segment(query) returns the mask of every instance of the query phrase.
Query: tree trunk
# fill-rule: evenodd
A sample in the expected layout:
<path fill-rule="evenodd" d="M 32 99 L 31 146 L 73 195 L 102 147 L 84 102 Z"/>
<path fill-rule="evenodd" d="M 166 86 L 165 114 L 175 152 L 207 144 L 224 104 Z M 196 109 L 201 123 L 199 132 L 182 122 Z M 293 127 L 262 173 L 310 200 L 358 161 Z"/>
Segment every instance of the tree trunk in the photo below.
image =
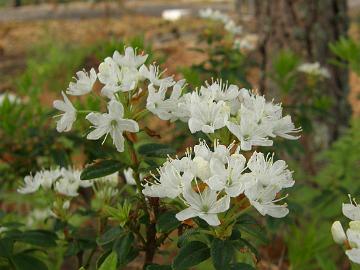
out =
<path fill-rule="evenodd" d="M 15 0 L 14 2 L 14 6 L 17 7 L 21 6 L 21 0 Z"/>
<path fill-rule="evenodd" d="M 256 11 L 255 17 L 257 21 L 257 28 L 260 35 L 261 73 L 259 87 L 262 91 L 271 88 L 269 79 L 265 75 L 271 68 L 271 58 L 281 49 L 290 49 L 300 55 L 304 61 L 310 62 L 314 62 L 318 61 L 323 66 L 327 67 L 331 75 L 331 79 L 327 80 L 324 95 L 331 97 L 333 104 L 330 113 L 327 117 L 332 120 L 327 124 L 330 143 L 338 137 L 342 129 L 347 126 L 351 115 L 350 108 L 347 100 L 348 92 L 348 72 L 342 68 L 339 68 L 329 64 L 329 60 L 334 58 L 329 49 L 328 44 L 337 40 L 339 37 L 347 35 L 348 25 L 347 4 L 346 0 L 254 0 Z"/>

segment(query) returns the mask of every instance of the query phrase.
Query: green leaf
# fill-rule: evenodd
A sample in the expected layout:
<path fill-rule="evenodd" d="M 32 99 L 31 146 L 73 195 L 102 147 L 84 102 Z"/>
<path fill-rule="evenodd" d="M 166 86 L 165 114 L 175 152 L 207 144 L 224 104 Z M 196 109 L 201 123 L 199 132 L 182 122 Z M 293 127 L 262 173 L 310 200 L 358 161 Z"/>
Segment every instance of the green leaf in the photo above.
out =
<path fill-rule="evenodd" d="M 113 251 L 113 252 L 110 253 L 106 258 L 99 268 L 99 270 L 116 270 L 117 268 L 117 253 Z"/>
<path fill-rule="evenodd" d="M 232 241 L 232 242 L 236 248 L 243 248 L 245 247 L 256 256 L 257 260 L 260 260 L 259 252 L 257 250 L 251 243 L 246 240 L 242 238 L 241 239 L 235 240 Z"/>
<path fill-rule="evenodd" d="M 120 227 L 119 226 L 111 228 L 104 233 L 99 237 L 98 238 L 96 242 L 97 242 L 97 244 L 101 246 L 109 243 L 115 240 L 123 233 L 123 229 Z"/>
<path fill-rule="evenodd" d="M 232 264 L 229 269 L 230 270 L 254 270 L 256 269 L 252 266 L 248 264 L 244 263 L 235 263 L 237 264 Z"/>
<path fill-rule="evenodd" d="M 173 154 L 177 153 L 176 152 L 173 148 L 167 145 L 162 144 L 150 143 L 152 144 L 147 144 L 141 145 L 138 149 L 139 154 L 146 156 L 165 156 Z"/>
<path fill-rule="evenodd" d="M 146 270 L 172 270 L 172 267 L 170 265 L 166 265 L 150 264 L 152 265 L 148 265 L 146 268 Z"/>
<path fill-rule="evenodd" d="M 14 265 L 16 270 L 46 270 L 48 269 L 45 263 L 38 259 L 34 257 L 27 254 L 21 253 L 19 254 L 17 254 L 11 258 L 11 262 L 12 261 Z"/>
<path fill-rule="evenodd" d="M 175 216 L 176 212 L 170 211 L 166 212 L 165 212 L 160 215 L 157 221 L 156 228 L 158 232 L 162 232 L 165 233 L 170 232 L 174 230 L 181 225 L 181 223 Z"/>
<path fill-rule="evenodd" d="M 45 247 L 55 247 L 57 238 L 56 234 L 52 232 L 43 230 L 29 230 L 31 231 L 26 231 L 16 236 L 15 239 L 17 241 L 27 243 L 38 246 Z"/>
<path fill-rule="evenodd" d="M 124 266 L 134 259 L 137 255 L 137 251 L 133 248 L 134 238 L 134 236 L 132 232 L 127 232 L 117 239 L 114 244 L 113 249 L 117 254 L 118 259 L 119 263 L 120 266 Z"/>
<path fill-rule="evenodd" d="M 212 241 L 211 248 L 211 255 L 212 261 L 214 266 L 216 270 L 228 269 L 232 259 L 233 259 L 234 255 L 234 251 L 235 251 L 231 243 L 231 241 L 227 240 L 221 240 L 216 238 Z"/>
<path fill-rule="evenodd" d="M 178 270 L 187 269 L 198 264 L 207 259 L 210 257 L 210 250 L 207 245 L 201 242 L 197 241 L 193 241 L 186 244 L 182 247 L 176 257 L 175 257 L 172 265 L 175 270 Z"/>
<path fill-rule="evenodd" d="M 122 169 L 124 167 L 123 166 L 119 161 L 115 160 L 104 160 L 97 162 L 88 166 L 82 171 L 81 176 L 80 175 L 81 180 L 88 180 L 92 179 L 106 176 L 114 173 Z"/>
<path fill-rule="evenodd" d="M 254 237 L 255 237 L 264 243 L 268 243 L 268 239 L 263 229 L 259 223 L 251 216 L 247 214 L 240 216 L 237 221 L 236 226 L 240 231 L 241 232 L 245 232 Z"/>
<path fill-rule="evenodd" d="M 0 257 L 10 257 L 12 255 L 14 242 L 12 239 L 8 238 L 4 238 L 0 239 Z"/>

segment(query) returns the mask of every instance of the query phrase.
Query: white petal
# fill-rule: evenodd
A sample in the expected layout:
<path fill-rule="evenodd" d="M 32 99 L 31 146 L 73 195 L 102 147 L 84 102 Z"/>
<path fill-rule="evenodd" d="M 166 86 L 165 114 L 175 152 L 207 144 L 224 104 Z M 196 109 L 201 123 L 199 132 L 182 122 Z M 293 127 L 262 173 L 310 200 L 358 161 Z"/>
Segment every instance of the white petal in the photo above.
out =
<path fill-rule="evenodd" d="M 355 263 L 360 264 L 360 248 L 352 248 L 354 249 L 346 250 L 345 252 L 348 257 L 351 261 Z"/>
<path fill-rule="evenodd" d="M 213 226 L 217 226 L 220 225 L 220 220 L 219 220 L 217 215 L 215 214 L 200 214 L 199 217 L 206 221 L 209 225 Z"/>
<path fill-rule="evenodd" d="M 137 122 L 133 120 L 129 119 L 120 119 L 122 120 L 118 120 L 119 127 L 123 130 L 125 131 L 134 132 L 138 132 L 139 130 L 139 126 Z"/>
<path fill-rule="evenodd" d="M 187 208 L 176 214 L 176 218 L 180 221 L 183 221 L 197 216 L 198 215 L 198 211 L 197 213 L 193 208 L 189 207 L 190 208 Z"/>
<path fill-rule="evenodd" d="M 227 196 L 224 196 L 219 200 L 215 203 L 209 211 L 209 213 L 215 213 L 213 214 L 224 212 L 228 210 L 230 206 L 230 197 L 226 195 Z"/>
<path fill-rule="evenodd" d="M 342 207 L 342 211 L 345 216 L 352 220 L 360 220 L 360 207 L 352 204 L 343 204 Z"/>

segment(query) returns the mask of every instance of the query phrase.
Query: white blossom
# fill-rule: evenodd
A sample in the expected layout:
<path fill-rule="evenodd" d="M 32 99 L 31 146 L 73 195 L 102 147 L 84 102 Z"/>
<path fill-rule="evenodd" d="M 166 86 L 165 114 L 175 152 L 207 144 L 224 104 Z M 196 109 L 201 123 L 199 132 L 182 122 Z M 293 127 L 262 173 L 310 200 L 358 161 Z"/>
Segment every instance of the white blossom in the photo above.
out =
<path fill-rule="evenodd" d="M 133 132 L 139 132 L 139 127 L 137 122 L 131 119 L 124 119 L 124 110 L 123 105 L 119 102 L 115 100 L 111 100 L 108 104 L 108 113 L 100 114 L 102 113 L 91 113 L 86 116 L 86 119 L 90 121 L 93 124 L 94 130 L 87 135 L 87 139 L 92 140 L 97 140 L 105 135 L 105 141 L 108 134 L 112 137 L 114 145 L 116 146 L 117 151 L 122 152 L 124 151 L 124 140 L 123 133 L 124 131 Z"/>
<path fill-rule="evenodd" d="M 322 67 L 321 66 L 319 62 L 315 62 L 313 63 L 304 63 L 300 65 L 297 69 L 300 73 L 301 72 L 305 73 L 309 75 L 321 77 L 326 78 L 330 78 L 330 74 L 328 70 L 326 68 Z"/>
<path fill-rule="evenodd" d="M 6 93 L 1 93 L 0 96 L 0 106 L 5 102 L 3 101 L 7 100 L 11 103 L 19 103 L 20 101 L 19 97 L 18 97 L 15 95 L 11 93 L 7 93 L 5 92 Z"/>
<path fill-rule="evenodd" d="M 36 174 L 34 177 L 32 175 L 26 176 L 25 175 L 24 181 L 24 185 L 16 190 L 18 192 L 22 194 L 27 194 L 36 192 L 40 187 L 41 183 L 41 179 Z"/>
<path fill-rule="evenodd" d="M 248 178 L 242 174 L 246 168 L 246 160 L 244 156 L 240 154 L 232 154 L 228 160 L 227 164 L 225 166 L 220 160 L 215 158 L 211 159 L 210 164 L 211 176 L 208 180 L 207 183 L 212 190 L 219 191 L 223 190 L 231 197 L 236 197 L 243 193 L 245 189 L 245 184 Z"/>
<path fill-rule="evenodd" d="M 241 144 L 241 149 L 247 151 L 251 150 L 252 146 L 271 146 L 274 142 L 270 139 L 278 136 L 287 139 L 298 139 L 300 136 L 295 136 L 291 133 L 297 133 L 301 131 L 301 128 L 296 128 L 291 120 L 290 116 L 282 117 L 282 109 L 280 104 L 275 104 L 272 102 L 267 102 L 263 96 L 252 94 L 245 89 L 241 89 L 238 98 L 236 99 L 239 104 L 240 109 L 238 111 L 236 117 L 231 118 L 227 123 L 228 130 L 237 137 Z M 235 104 L 234 106 L 239 106 Z"/>
<path fill-rule="evenodd" d="M 38 172 L 33 176 L 29 175 L 24 178 L 24 186 L 20 187 L 17 191 L 23 194 L 33 193 L 37 191 L 41 188 L 47 191 L 52 190 L 60 194 L 71 197 L 77 196 L 79 194 L 77 192 L 79 187 L 89 187 L 92 185 L 92 181 L 86 180 L 80 180 L 81 171 L 72 169 L 61 168 L 61 169 L 56 168 L 52 170 L 42 170 Z"/>
<path fill-rule="evenodd" d="M 185 80 L 180 80 L 173 85 L 171 93 L 169 98 L 165 98 L 168 90 L 167 86 L 163 84 L 157 90 L 152 83 L 148 87 L 148 96 L 147 101 L 146 108 L 153 113 L 163 120 L 169 120 L 174 121 L 178 119 L 178 118 L 182 118 L 187 116 L 179 105 L 183 101 L 180 100 L 183 87 L 185 83 Z"/>
<path fill-rule="evenodd" d="M 209 188 L 205 188 L 204 191 L 197 193 L 191 187 L 184 190 L 183 195 L 185 202 L 189 207 L 176 214 L 176 218 L 181 221 L 198 216 L 212 226 L 216 226 L 220 225 L 220 221 L 218 218 L 217 214 L 224 212 L 228 210 L 230 206 L 230 196 L 224 196 L 219 199 L 217 192 Z"/>
<path fill-rule="evenodd" d="M 263 186 L 260 182 L 256 181 L 251 182 L 249 181 L 250 184 L 245 188 L 245 194 L 249 200 L 252 205 L 263 215 L 269 215 L 276 218 L 281 218 L 285 216 L 289 213 L 286 203 L 280 205 L 275 203 L 283 199 L 275 199 L 280 189 L 278 185 Z"/>
<path fill-rule="evenodd" d="M 276 160 L 278 161 L 273 162 L 273 155 L 268 154 L 266 158 L 263 153 L 259 153 L 255 151 L 249 160 L 246 166 L 252 171 L 248 174 L 252 177 L 263 186 L 268 186 L 272 185 L 276 186 L 280 188 L 288 188 L 293 186 L 295 182 L 292 177 L 292 172 L 287 169 L 287 165 L 285 161 L 281 160 Z"/>
<path fill-rule="evenodd" d="M 360 207 L 353 198 L 349 194 L 350 203 L 342 205 L 342 210 L 344 215 L 351 220 L 349 223 L 349 227 L 346 231 L 346 236 L 342 226 L 339 221 L 335 221 L 331 227 L 331 231 L 334 241 L 337 243 L 345 246 L 347 250 L 346 249 L 345 253 L 351 261 L 355 263 L 360 264 Z"/>
<path fill-rule="evenodd" d="M 149 67 L 145 66 L 147 65 L 142 65 L 139 70 L 140 75 L 150 81 L 150 83 L 154 85 L 155 86 L 161 86 L 165 88 L 169 87 L 175 84 L 175 82 L 173 79 L 173 77 L 169 77 L 161 78 L 163 72 L 160 72 L 160 70 L 159 66 L 153 65 L 149 65 Z"/>
<path fill-rule="evenodd" d="M 83 71 L 79 71 L 76 73 L 77 77 L 78 78 L 73 78 L 77 81 L 75 82 L 70 82 L 69 86 L 66 92 L 67 94 L 77 96 L 83 95 L 89 93 L 92 89 L 97 77 L 95 70 L 92 68 L 89 73 L 89 75 L 84 69 Z"/>
<path fill-rule="evenodd" d="M 74 122 L 75 122 L 76 118 L 76 110 L 66 95 L 62 92 L 63 97 L 64 101 L 59 100 L 55 100 L 53 103 L 54 108 L 64 112 L 65 113 L 59 114 L 60 118 L 57 122 L 57 131 L 59 132 L 70 131 Z"/>
<path fill-rule="evenodd" d="M 206 133 L 213 133 L 217 130 L 225 126 L 229 117 L 230 109 L 224 101 L 220 101 L 216 102 L 215 100 L 206 98 L 199 96 L 197 92 L 193 92 L 191 96 L 190 113 L 190 118 L 188 122 L 189 128 L 192 134 L 199 131 Z"/>
<path fill-rule="evenodd" d="M 124 171 L 123 171 L 126 183 L 130 185 L 136 185 L 136 183 L 135 179 L 133 175 L 134 172 L 132 168 L 130 166 L 128 169 L 124 169 Z"/>
<path fill-rule="evenodd" d="M 191 184 L 191 182 L 194 176 L 191 172 L 190 167 L 190 162 L 189 157 L 186 156 L 181 159 L 170 159 L 158 170 L 159 178 L 155 178 L 156 182 L 151 184 L 149 183 L 145 185 L 143 191 L 142 191 L 144 195 L 152 197 L 162 197 L 174 198 L 178 196 L 182 193 L 184 188 Z"/>
<path fill-rule="evenodd" d="M 114 52 L 113 58 L 114 60 L 119 66 L 124 67 L 136 69 L 137 68 L 144 64 L 146 60 L 148 57 L 148 55 L 137 55 L 135 50 L 131 47 L 127 47 L 126 49 L 125 47 L 125 51 L 124 55 L 122 55 L 117 51 Z"/>

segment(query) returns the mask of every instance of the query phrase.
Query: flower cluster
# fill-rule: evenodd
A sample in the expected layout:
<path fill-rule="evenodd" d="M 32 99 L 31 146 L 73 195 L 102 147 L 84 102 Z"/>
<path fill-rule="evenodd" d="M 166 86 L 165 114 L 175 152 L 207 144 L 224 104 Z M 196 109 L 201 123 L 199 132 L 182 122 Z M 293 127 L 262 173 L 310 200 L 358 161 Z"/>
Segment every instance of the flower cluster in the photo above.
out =
<path fill-rule="evenodd" d="M 235 38 L 233 42 L 233 48 L 239 50 L 243 52 L 250 51 L 254 50 L 257 46 L 258 40 L 258 35 L 253 33 L 246 33 L 242 26 L 236 24 L 234 20 L 232 19 L 226 14 L 218 10 L 214 10 L 210 8 L 205 9 L 201 9 L 199 12 L 199 16 L 202 18 L 214 21 L 218 21 L 224 25 L 224 29 L 231 34 Z"/>
<path fill-rule="evenodd" d="M 140 181 L 144 186 L 137 185 L 138 190 L 146 196 L 176 199 L 180 198 L 188 207 L 176 215 L 180 221 L 197 216 L 214 226 L 221 224 L 218 215 L 228 210 L 232 201 L 236 204 L 237 197 L 245 198 L 263 215 L 282 217 L 289 213 L 286 204 L 276 204 L 283 199 L 277 196 L 283 188 L 291 187 L 294 182 L 285 162 L 281 160 L 273 162 L 273 156 L 254 152 L 248 161 L 241 151 L 250 151 L 255 146 L 271 146 L 276 136 L 291 140 L 300 138 L 296 134 L 301 128 L 296 128 L 289 115 L 283 116 L 282 106 L 271 101 L 266 101 L 264 97 L 253 92 L 219 80 L 212 80 L 194 91 L 189 90 L 184 80 L 175 81 L 173 76 L 165 77 L 159 67 L 154 64 L 145 64 L 148 55 L 137 55 L 136 50 L 128 46 L 123 56 L 117 52 L 99 65 L 97 74 L 93 68 L 88 74 L 84 71 L 78 72 L 76 81 L 70 84 L 66 94 L 76 96 L 91 93 L 96 79 L 102 84 L 101 93 L 107 103 L 107 112 L 78 111 L 63 92 L 64 101 L 55 101 L 53 106 L 64 112 L 57 124 L 57 130 L 62 131 L 70 130 L 78 114 L 86 113 L 85 119 L 89 121 L 93 130 L 87 134 L 87 139 L 94 140 L 104 137 L 104 142 L 109 134 L 118 152 L 125 151 L 124 144 L 127 137 L 124 132 L 137 133 L 140 128 L 138 122 L 145 111 L 151 112 L 163 120 L 186 122 L 191 133 L 202 132 L 215 142 L 213 151 L 203 140 L 181 158 L 169 159 L 159 170 L 153 181 L 140 175 Z M 128 184 L 135 184 L 132 168 L 123 171 Z M 222 145 L 217 139 L 223 140 L 223 133 L 227 138 L 227 142 L 235 141 L 228 146 Z M 116 191 L 110 189 L 102 192 L 105 197 L 116 195 Z M 37 184 L 29 184 L 23 189 L 37 189 Z M 145 109 L 138 100 L 144 98 Z M 94 191 L 99 193 L 96 187 L 101 185 L 97 183 Z"/>
<path fill-rule="evenodd" d="M 274 162 L 272 156 L 265 157 L 262 153 L 254 152 L 248 162 L 240 152 L 240 147 L 236 147 L 232 144 L 227 147 L 216 142 L 212 151 L 205 142 L 201 142 L 193 148 L 193 157 L 190 150 L 185 157 L 173 159 L 169 158 L 165 164 L 158 169 L 158 177 L 154 176 L 155 181 L 144 186 L 143 194 L 147 196 L 173 199 L 177 197 L 181 199 L 188 208 L 180 212 L 176 216 L 180 221 L 198 216 L 213 226 L 219 225 L 220 221 L 217 214 L 227 211 L 230 206 L 230 200 L 243 194 L 247 197 L 250 203 L 263 215 L 268 215 L 279 218 L 287 215 L 288 211 L 285 204 L 274 204 L 282 199 L 276 198 L 281 189 L 293 186 L 292 172 L 287 169 L 286 163 L 282 160 Z"/>
<path fill-rule="evenodd" d="M 62 168 L 51 170 L 43 170 L 38 172 L 34 175 L 29 175 L 24 178 L 24 185 L 17 190 L 19 193 L 26 194 L 34 193 L 40 189 L 47 190 L 52 190 L 59 194 L 69 197 L 74 197 L 78 196 L 78 189 L 81 187 L 90 187 L 93 183 L 90 181 L 86 181 L 80 180 L 81 171 L 77 170 Z"/>
<path fill-rule="evenodd" d="M 199 11 L 199 15 L 201 18 L 208 19 L 215 21 L 218 21 L 224 24 L 224 28 L 230 33 L 234 35 L 240 34 L 242 31 L 242 27 L 237 25 L 234 20 L 233 20 L 226 14 L 225 14 L 218 10 L 214 10 L 210 8 L 206 8 L 208 9 L 202 9 Z"/>
<path fill-rule="evenodd" d="M 283 116 L 281 105 L 266 101 L 264 97 L 251 92 L 245 89 L 240 89 L 235 85 L 229 85 L 219 80 L 213 81 L 192 92 L 185 92 L 185 80 L 175 81 L 172 76 L 162 78 L 162 73 L 158 66 L 152 65 L 147 66 L 143 64 L 146 59 L 146 55 L 136 55 L 133 48 L 127 47 L 124 56 L 115 51 L 113 58 L 108 57 L 100 64 L 97 76 L 103 85 L 101 93 L 109 99 L 106 113 L 92 112 L 85 117 L 92 124 L 93 130 L 86 137 L 90 140 L 96 140 L 105 136 L 104 142 L 109 134 L 116 148 L 120 152 L 124 151 L 124 132 L 139 132 L 139 125 L 135 120 L 125 118 L 125 113 L 119 92 L 129 92 L 130 99 L 142 92 L 136 88 L 140 82 L 147 83 L 148 94 L 146 104 L 146 109 L 164 120 L 176 121 L 180 120 L 188 123 L 189 128 L 192 133 L 200 131 L 210 134 L 221 128 L 227 127 L 230 131 L 241 143 L 241 150 L 250 150 L 252 146 L 269 146 L 273 144 L 271 138 L 278 136 L 288 139 L 297 139 L 298 137 L 291 134 L 301 131 L 294 126 L 290 116 Z M 54 107 L 64 112 L 57 124 L 57 131 L 69 131 L 76 118 L 77 111 L 63 92 L 64 101 L 54 101 Z M 78 95 L 90 92 L 96 76 L 96 72 L 92 69 L 89 75 L 82 71 L 77 73 L 79 78 L 76 83 L 71 82 L 67 94 Z"/>
<path fill-rule="evenodd" d="M 321 66 L 319 62 L 314 62 L 316 63 L 305 63 L 301 64 L 298 68 L 298 71 L 313 76 L 325 78 L 330 78 L 330 74 L 328 70 L 326 68 L 322 67 Z"/>
<path fill-rule="evenodd" d="M 350 203 L 342 205 L 342 211 L 345 216 L 350 219 L 349 226 L 345 234 L 343 227 L 339 221 L 335 221 L 332 226 L 331 229 L 334 241 L 339 244 L 344 245 L 347 250 L 345 252 L 349 259 L 355 263 L 360 264 L 360 206 L 356 203 L 355 199 L 352 199 L 349 194 Z"/>

